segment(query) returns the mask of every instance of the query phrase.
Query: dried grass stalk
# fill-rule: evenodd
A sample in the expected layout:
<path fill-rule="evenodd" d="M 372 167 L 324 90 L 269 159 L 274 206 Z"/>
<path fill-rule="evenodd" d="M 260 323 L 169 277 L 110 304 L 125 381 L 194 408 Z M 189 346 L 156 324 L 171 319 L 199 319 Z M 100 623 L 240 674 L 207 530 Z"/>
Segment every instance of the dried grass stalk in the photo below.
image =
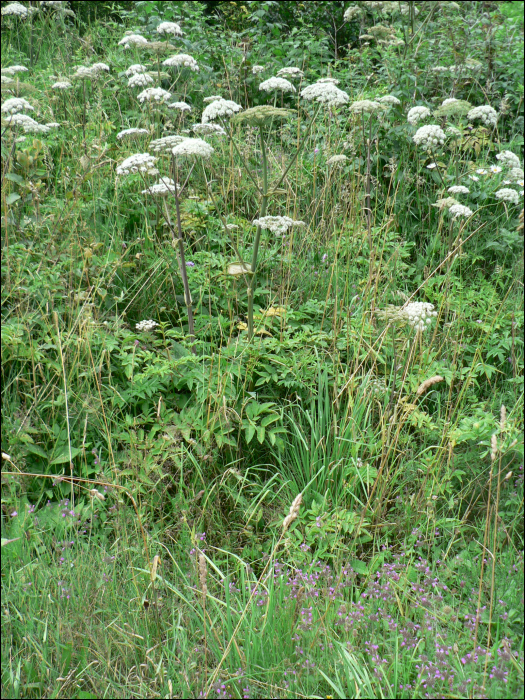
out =
<path fill-rule="evenodd" d="M 418 388 L 416 392 L 417 397 L 423 394 L 432 386 L 444 380 L 444 376 L 436 375 L 424 381 Z"/>

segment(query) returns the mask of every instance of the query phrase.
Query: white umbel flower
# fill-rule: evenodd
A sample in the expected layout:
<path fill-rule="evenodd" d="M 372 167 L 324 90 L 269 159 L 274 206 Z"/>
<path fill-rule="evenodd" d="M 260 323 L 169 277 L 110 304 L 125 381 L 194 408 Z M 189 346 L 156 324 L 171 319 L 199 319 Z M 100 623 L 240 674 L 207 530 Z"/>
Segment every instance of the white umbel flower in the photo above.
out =
<path fill-rule="evenodd" d="M 468 218 L 473 215 L 473 211 L 468 207 L 460 204 L 456 204 L 449 207 L 448 211 L 454 219 L 461 217 Z"/>
<path fill-rule="evenodd" d="M 315 101 L 319 103 L 324 104 L 329 107 L 333 107 L 345 104 L 349 102 L 349 97 L 347 93 L 337 88 L 333 82 L 317 81 L 317 82 L 303 89 L 300 94 L 306 101 Z"/>
<path fill-rule="evenodd" d="M 357 6 L 350 6 L 345 10 L 344 17 L 343 17 L 345 22 L 349 22 L 356 18 L 360 16 L 362 12 L 361 8 Z"/>
<path fill-rule="evenodd" d="M 252 68 L 252 74 L 257 75 L 265 71 L 265 66 L 259 65 L 254 65 Z"/>
<path fill-rule="evenodd" d="M 296 88 L 294 87 L 292 83 L 284 78 L 278 77 L 271 77 L 259 85 L 259 90 L 262 90 L 266 92 L 278 91 L 287 92 L 296 92 Z"/>
<path fill-rule="evenodd" d="M 176 102 L 166 105 L 170 108 L 173 109 L 177 109 L 181 111 L 182 112 L 191 111 L 191 106 L 187 104 L 187 103 L 183 101 L 178 101 L 180 102 Z"/>
<path fill-rule="evenodd" d="M 178 145 L 183 141 L 187 139 L 187 137 L 178 135 L 170 135 L 151 141 L 149 147 L 152 151 L 157 152 L 171 152 L 174 147 Z"/>
<path fill-rule="evenodd" d="M 349 110 L 352 112 L 364 114 L 365 113 L 372 113 L 378 111 L 381 107 L 380 103 L 376 101 L 366 100 L 361 100 L 354 102 L 350 105 Z"/>
<path fill-rule="evenodd" d="M 144 320 L 136 324 L 136 330 L 141 331 L 148 331 L 152 330 L 159 325 L 158 323 L 150 319 L 151 320 Z"/>
<path fill-rule="evenodd" d="M 73 87 L 71 82 L 65 80 L 63 81 L 59 81 L 55 82 L 52 86 L 52 89 L 63 90 L 69 89 Z"/>
<path fill-rule="evenodd" d="M 148 130 L 144 128 L 129 128 L 120 132 L 116 135 L 117 140 L 130 139 L 134 139 L 142 137 L 140 136 L 145 136 L 149 134 Z"/>
<path fill-rule="evenodd" d="M 445 140 L 446 136 L 442 129 L 437 125 L 428 125 L 419 128 L 413 137 L 413 141 L 419 146 L 420 146 L 426 150 L 430 150 L 435 147 L 443 144 Z"/>
<path fill-rule="evenodd" d="M 389 105 L 396 106 L 401 104 L 401 101 L 399 99 L 392 95 L 386 95 L 376 100 L 380 103 L 385 105 Z"/>
<path fill-rule="evenodd" d="M 496 155 L 496 159 L 500 161 L 503 166 L 510 168 L 521 168 L 521 162 L 518 156 L 516 156 L 512 151 L 505 150 Z"/>
<path fill-rule="evenodd" d="M 348 160 L 347 156 L 343 154 L 339 155 L 335 155 L 331 157 L 327 160 L 327 164 L 330 165 L 342 164 Z"/>
<path fill-rule="evenodd" d="M 77 66 L 75 72 L 72 77 L 74 79 L 84 80 L 88 79 L 91 80 L 95 79 L 99 76 L 99 72 L 94 70 L 90 67 L 81 66 Z"/>
<path fill-rule="evenodd" d="M 175 22 L 161 22 L 157 27 L 156 32 L 162 35 L 166 34 L 174 36 L 182 36 L 183 33 L 179 24 Z"/>
<path fill-rule="evenodd" d="M 15 81 L 11 77 L 2 74 L 0 77 L 2 87 L 3 86 L 11 85 L 15 86 Z"/>
<path fill-rule="evenodd" d="M 426 302 L 411 302 L 401 310 L 400 315 L 417 331 L 423 331 L 430 327 L 433 318 L 437 316 L 437 313 L 433 304 Z"/>
<path fill-rule="evenodd" d="M 148 40 L 142 36 L 138 34 L 133 34 L 133 33 L 124 36 L 118 43 L 118 45 L 121 45 L 128 49 L 131 46 L 144 46 L 148 44 Z"/>
<path fill-rule="evenodd" d="M 461 185 L 455 185 L 457 186 L 453 186 L 449 187 L 447 191 L 451 194 L 467 194 L 471 191 L 466 187 Z"/>
<path fill-rule="evenodd" d="M 508 188 L 503 188 L 495 192 L 495 197 L 502 201 L 508 202 L 512 204 L 519 204 L 519 197 L 518 192 L 512 189 Z"/>
<path fill-rule="evenodd" d="M 153 78 L 146 73 L 138 73 L 131 76 L 128 81 L 128 87 L 145 87 L 150 84 L 154 82 Z"/>
<path fill-rule="evenodd" d="M 142 194 L 148 194 L 152 196 L 157 196 L 164 197 L 172 193 L 175 193 L 175 182 L 171 178 L 165 177 L 161 177 L 157 183 L 142 191 Z M 180 188 L 177 184 L 177 189 L 181 189 Z"/>
<path fill-rule="evenodd" d="M 125 72 L 126 77 L 130 77 L 134 75 L 144 73 L 147 71 L 147 67 L 141 64 L 132 64 Z"/>
<path fill-rule="evenodd" d="M 231 116 L 235 113 L 241 111 L 242 107 L 233 101 L 227 100 L 221 98 L 210 103 L 204 110 L 201 119 L 202 123 L 207 123 L 221 117 L 227 117 Z"/>
<path fill-rule="evenodd" d="M 117 175 L 125 175 L 139 172 L 142 173 L 150 173 L 155 170 L 154 165 L 157 159 L 156 157 L 152 156 L 148 153 L 143 153 L 141 154 L 134 154 L 125 159 L 116 169 Z"/>
<path fill-rule="evenodd" d="M 416 125 L 420 121 L 430 116 L 431 112 L 427 107 L 423 106 L 417 106 L 410 109 L 407 115 L 407 119 L 408 123 L 412 125 Z"/>
<path fill-rule="evenodd" d="M 26 18 L 29 13 L 28 8 L 20 3 L 15 2 L 10 4 L 6 6 L 1 9 L 1 16 L 16 16 L 20 18 Z"/>
<path fill-rule="evenodd" d="M 34 111 L 34 107 L 26 100 L 24 98 L 16 97 L 7 100 L 2 104 L 1 109 L 1 114 L 15 114 L 20 113 L 27 110 Z"/>
<path fill-rule="evenodd" d="M 214 148 L 209 144 L 203 140 L 198 138 L 187 138 L 172 149 L 173 156 L 192 157 L 201 157 L 207 159 L 214 153 Z"/>
<path fill-rule="evenodd" d="M 16 65 L 5 68 L 0 69 L 2 74 L 13 75 L 14 75 L 19 72 L 27 72 L 28 70 L 29 69 L 24 66 L 19 65 Z"/>
<path fill-rule="evenodd" d="M 467 117 L 469 121 L 473 121 L 479 119 L 486 126 L 496 126 L 498 117 L 498 113 L 495 109 L 488 105 L 483 105 L 472 109 L 468 112 Z"/>
<path fill-rule="evenodd" d="M 330 77 L 324 77 L 326 78 L 321 78 L 316 81 L 316 83 L 321 83 L 319 84 L 328 83 L 335 85 L 338 85 L 340 81 L 337 79 Z"/>
<path fill-rule="evenodd" d="M 211 136 L 215 135 L 220 136 L 226 136 L 227 134 L 223 127 L 217 124 L 209 123 L 204 124 L 200 123 L 201 124 L 194 124 L 192 127 L 193 132 L 202 136 Z"/>
<path fill-rule="evenodd" d="M 142 103 L 146 101 L 150 102 L 153 101 L 159 103 L 163 102 L 171 97 L 171 93 L 159 87 L 154 88 L 148 88 L 143 91 L 137 95 L 137 99 Z"/>
<path fill-rule="evenodd" d="M 302 221 L 296 221 L 286 216 L 267 216 L 253 221 L 253 225 L 258 226 L 265 230 L 269 230 L 278 236 L 280 236 L 293 226 L 303 226 L 306 224 Z"/>
<path fill-rule="evenodd" d="M 199 72 L 199 67 L 196 60 L 191 56 L 187 54 L 177 54 L 163 61 L 162 65 L 170 67 L 186 67 L 195 72 Z"/>
<path fill-rule="evenodd" d="M 108 72 L 110 72 L 110 68 L 108 64 L 101 62 L 97 62 L 99 63 L 96 63 L 91 66 L 91 70 L 97 73 Z"/>
<path fill-rule="evenodd" d="M 207 104 L 208 104 L 214 101 L 221 100 L 223 99 L 221 95 L 214 95 L 210 96 L 203 98 L 203 102 Z"/>
<path fill-rule="evenodd" d="M 300 69 L 296 67 L 286 67 L 281 69 L 277 73 L 277 77 L 291 77 L 300 78 L 304 76 L 304 72 Z"/>
<path fill-rule="evenodd" d="M 24 114 L 16 113 L 14 114 L 10 114 L 6 120 L 9 127 L 14 127 L 21 126 L 25 133 L 44 134 L 49 132 L 49 127 L 38 123 L 31 117 Z"/>

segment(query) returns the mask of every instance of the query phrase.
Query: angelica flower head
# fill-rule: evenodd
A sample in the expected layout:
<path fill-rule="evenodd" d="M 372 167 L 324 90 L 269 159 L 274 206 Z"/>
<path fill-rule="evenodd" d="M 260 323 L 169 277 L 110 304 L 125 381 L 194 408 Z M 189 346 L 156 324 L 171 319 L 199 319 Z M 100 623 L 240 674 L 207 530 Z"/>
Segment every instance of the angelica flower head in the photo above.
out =
<path fill-rule="evenodd" d="M 147 88 L 137 95 L 137 99 L 142 103 L 146 101 L 150 102 L 153 101 L 159 103 L 163 102 L 171 97 L 171 93 L 159 87 L 153 88 Z"/>
<path fill-rule="evenodd" d="M 183 101 L 179 101 L 166 105 L 170 108 L 173 109 L 177 109 L 181 111 L 181 112 L 190 111 L 192 109 L 190 105 Z"/>
<path fill-rule="evenodd" d="M 137 73 L 129 77 L 128 84 L 129 87 L 144 87 L 154 82 L 153 78 L 149 74 L 145 73 Z"/>
<path fill-rule="evenodd" d="M 227 134 L 223 127 L 217 124 L 209 122 L 205 124 L 195 124 L 191 127 L 194 133 L 202 136 L 226 136 Z"/>
<path fill-rule="evenodd" d="M 174 181 L 170 178 L 166 177 L 161 177 L 158 182 L 153 185 L 142 191 L 142 194 L 148 194 L 154 196 L 164 197 L 171 193 L 175 193 L 175 188 L 180 189 L 179 185 L 176 186 Z"/>
<path fill-rule="evenodd" d="M 453 186 L 449 187 L 447 191 L 452 194 L 467 194 L 471 191 L 466 187 L 461 185 L 455 185 L 457 186 Z"/>
<path fill-rule="evenodd" d="M 495 109 L 488 105 L 484 105 L 482 106 L 476 107 L 470 110 L 467 115 L 468 120 L 471 121 L 478 119 L 486 126 L 496 126 L 498 118 L 498 114 Z"/>
<path fill-rule="evenodd" d="M 521 167 L 521 162 L 518 156 L 512 152 L 507 150 L 504 150 L 496 155 L 496 159 L 500 161 L 503 166 L 510 168 L 514 167 L 519 168 Z"/>
<path fill-rule="evenodd" d="M 512 189 L 508 188 L 503 188 L 495 192 L 495 197 L 502 201 L 508 202 L 512 204 L 519 204 L 519 197 L 518 192 Z"/>
<path fill-rule="evenodd" d="M 522 168 L 518 167 L 512 167 L 508 174 L 508 177 L 512 180 L 516 182 L 523 180 L 524 176 L 524 172 Z"/>
<path fill-rule="evenodd" d="M 349 6 L 345 11 L 344 16 L 344 20 L 345 22 L 349 22 L 355 19 L 361 15 L 362 11 L 360 7 L 356 6 Z"/>
<path fill-rule="evenodd" d="M 95 79 L 100 76 L 98 71 L 94 70 L 90 67 L 81 66 L 77 66 L 75 72 L 72 77 L 73 79 L 84 80 L 91 80 Z"/>
<path fill-rule="evenodd" d="M 192 157 L 201 157 L 207 160 L 214 152 L 214 148 L 204 140 L 197 138 L 187 138 L 172 149 L 173 156 Z"/>
<path fill-rule="evenodd" d="M 136 330 L 141 331 L 148 331 L 152 330 L 159 325 L 158 323 L 150 319 L 151 320 L 144 320 L 136 324 Z"/>
<path fill-rule="evenodd" d="M 315 101 L 319 103 L 324 104 L 329 107 L 333 107 L 345 104 L 349 102 L 349 97 L 347 93 L 341 90 L 332 82 L 326 82 L 326 78 L 325 80 L 317 82 L 303 89 L 300 94 L 303 99 L 310 101 Z"/>
<path fill-rule="evenodd" d="M 281 69 L 277 73 L 277 77 L 293 77 L 300 78 L 304 76 L 304 72 L 300 69 L 296 67 L 286 67 Z"/>
<path fill-rule="evenodd" d="M 165 21 L 167 22 L 161 22 L 157 27 L 156 32 L 162 35 L 166 34 L 174 36 L 182 36 L 183 33 L 179 24 L 175 22 L 171 22 Z"/>
<path fill-rule="evenodd" d="M 20 65 L 15 65 L 6 68 L 2 68 L 1 70 L 2 74 L 13 75 L 14 75 L 19 72 L 27 72 L 29 69 L 25 67 Z"/>
<path fill-rule="evenodd" d="M 365 113 L 372 113 L 378 111 L 381 107 L 380 103 L 376 101 L 366 100 L 361 100 L 352 103 L 349 108 L 352 112 L 364 114 Z"/>
<path fill-rule="evenodd" d="M 101 62 L 97 62 L 91 66 L 91 70 L 97 73 L 108 72 L 110 72 L 110 67 L 105 63 Z"/>
<path fill-rule="evenodd" d="M 377 100 L 380 104 L 387 105 L 396 106 L 400 104 L 401 104 L 400 100 L 394 96 L 392 95 L 385 95 Z"/>
<path fill-rule="evenodd" d="M 117 140 L 130 139 L 136 139 L 149 134 L 148 130 L 144 128 L 129 128 L 120 132 L 116 135 Z"/>
<path fill-rule="evenodd" d="M 18 113 L 8 115 L 7 126 L 12 127 L 21 126 L 25 133 L 41 134 L 45 134 L 49 132 L 49 127 L 38 123 L 34 119 L 27 115 Z"/>
<path fill-rule="evenodd" d="M 348 160 L 347 156 L 343 154 L 339 155 L 335 155 L 331 157 L 327 160 L 327 165 L 341 165 Z"/>
<path fill-rule="evenodd" d="M 148 44 L 148 40 L 142 36 L 138 34 L 131 33 L 124 36 L 118 43 L 119 47 L 121 44 L 124 48 L 128 48 L 131 46 L 144 46 Z"/>
<path fill-rule="evenodd" d="M 208 104 L 209 103 L 219 100 L 221 100 L 223 99 L 221 95 L 213 95 L 205 98 L 203 98 L 203 102 Z"/>
<path fill-rule="evenodd" d="M 199 72 L 199 67 L 196 60 L 191 56 L 187 54 L 177 54 L 163 61 L 162 65 L 170 67 L 186 67 L 195 72 Z"/>
<path fill-rule="evenodd" d="M 126 77 L 130 77 L 137 74 L 141 74 L 146 72 L 147 71 L 147 67 L 141 64 L 132 64 L 125 72 Z"/>
<path fill-rule="evenodd" d="M 448 210 L 454 220 L 460 217 L 468 218 L 473 215 L 473 211 L 469 207 L 459 204 L 453 204 Z"/>
<path fill-rule="evenodd" d="M 155 140 L 154 140 L 149 144 L 149 148 L 156 153 L 161 152 L 171 152 L 173 148 L 183 142 L 188 137 L 177 135 L 169 135 Z"/>
<path fill-rule="evenodd" d="M 419 128 L 413 137 L 413 141 L 418 145 L 428 151 L 435 147 L 443 144 L 446 137 L 442 129 L 436 125 L 428 125 Z"/>
<path fill-rule="evenodd" d="M 27 7 L 18 2 L 14 2 L 6 6 L 1 9 L 1 16 L 15 16 L 24 19 L 28 17 L 29 11 Z"/>
<path fill-rule="evenodd" d="M 26 100 L 23 98 L 18 97 L 14 97 L 7 100 L 2 104 L 1 109 L 2 114 L 16 114 L 27 110 L 34 111 L 34 107 Z"/>
<path fill-rule="evenodd" d="M 303 226 L 306 224 L 302 221 L 296 221 L 286 216 L 266 216 L 253 221 L 253 225 L 258 226 L 265 230 L 269 230 L 276 235 L 279 236 L 286 232 L 290 228 L 294 226 Z"/>
<path fill-rule="evenodd" d="M 229 117 L 243 109 L 242 107 L 233 101 L 220 98 L 209 103 L 203 112 L 201 121 L 203 123 L 207 123 L 221 117 Z"/>
<path fill-rule="evenodd" d="M 424 106 L 417 106 L 410 109 L 407 115 L 407 119 L 408 123 L 412 125 L 416 125 L 420 121 L 421 121 L 431 115 L 431 110 Z"/>
<path fill-rule="evenodd" d="M 148 153 L 143 153 L 141 154 L 134 154 L 125 159 L 116 169 L 117 175 L 126 175 L 139 172 L 141 173 L 156 174 L 156 169 L 154 165 L 157 159 L 156 157 L 152 156 Z"/>
<path fill-rule="evenodd" d="M 443 198 L 439 199 L 433 204 L 431 206 L 438 208 L 440 210 L 444 209 L 448 209 L 455 205 L 459 205 L 459 201 L 452 197 Z"/>
<path fill-rule="evenodd" d="M 269 92 L 276 90 L 284 92 L 296 92 L 296 89 L 291 82 L 283 78 L 277 77 L 271 77 L 259 85 L 259 89 L 264 91 Z"/>
<path fill-rule="evenodd" d="M 54 89 L 60 90 L 64 90 L 68 89 L 72 87 L 72 83 L 66 80 L 62 80 L 64 81 L 58 81 L 54 83 L 51 87 Z"/>
<path fill-rule="evenodd" d="M 252 68 L 252 74 L 257 75 L 265 71 L 265 66 L 259 65 L 254 65 Z"/>
<path fill-rule="evenodd" d="M 429 328 L 433 318 L 437 316 L 437 313 L 433 304 L 426 302 L 411 302 L 401 309 L 401 315 L 416 331 L 421 332 Z"/>

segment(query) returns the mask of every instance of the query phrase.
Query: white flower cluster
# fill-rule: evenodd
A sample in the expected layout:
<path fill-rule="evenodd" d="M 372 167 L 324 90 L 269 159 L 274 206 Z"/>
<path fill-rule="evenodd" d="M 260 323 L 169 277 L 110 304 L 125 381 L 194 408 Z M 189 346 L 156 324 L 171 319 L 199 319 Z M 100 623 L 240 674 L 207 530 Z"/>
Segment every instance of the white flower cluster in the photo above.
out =
<path fill-rule="evenodd" d="M 449 187 L 447 191 L 452 194 L 467 194 L 471 191 L 466 187 L 461 185 L 455 185 L 457 186 L 453 186 Z"/>
<path fill-rule="evenodd" d="M 162 65 L 170 67 L 186 67 L 193 71 L 197 72 L 199 71 L 199 67 L 196 60 L 191 56 L 187 54 L 177 54 L 163 61 Z"/>
<path fill-rule="evenodd" d="M 416 125 L 420 121 L 421 121 L 431 115 L 431 110 L 424 106 L 417 106 L 410 109 L 407 115 L 407 119 L 408 123 L 412 125 Z"/>
<path fill-rule="evenodd" d="M 154 88 L 147 88 L 136 96 L 140 103 L 144 103 L 146 101 L 150 102 L 153 101 L 158 103 L 163 102 L 171 97 L 171 93 L 159 87 Z"/>
<path fill-rule="evenodd" d="M 366 100 L 361 100 L 355 102 L 351 104 L 349 108 L 351 112 L 362 113 L 372 113 L 378 111 L 381 107 L 380 103 L 376 101 Z"/>
<path fill-rule="evenodd" d="M 516 156 L 512 151 L 505 150 L 496 155 L 496 159 L 500 161 L 503 166 L 510 168 L 521 168 L 521 162 L 518 156 Z"/>
<path fill-rule="evenodd" d="M 64 90 L 68 89 L 72 87 L 72 83 L 66 80 L 62 81 L 58 81 L 56 82 L 52 85 L 52 89 Z"/>
<path fill-rule="evenodd" d="M 423 331 L 429 328 L 433 317 L 437 317 L 437 313 L 433 304 L 426 302 L 411 302 L 401 310 L 401 314 L 412 327 L 419 331 Z"/>
<path fill-rule="evenodd" d="M 25 111 L 25 110 L 34 111 L 34 107 L 26 100 L 23 98 L 17 97 L 6 100 L 1 107 L 1 112 L 4 114 L 16 114 Z"/>
<path fill-rule="evenodd" d="M 512 204 L 519 204 L 519 197 L 518 192 L 512 189 L 508 188 L 503 188 L 495 192 L 495 197 L 500 200 L 508 202 Z"/>
<path fill-rule="evenodd" d="M 455 204 L 449 207 L 448 211 L 452 216 L 454 220 L 460 217 L 468 218 L 473 215 L 473 211 L 469 207 L 459 204 Z"/>
<path fill-rule="evenodd" d="M 286 232 L 290 228 L 293 226 L 303 226 L 306 224 L 302 221 L 296 221 L 286 216 L 265 216 L 267 217 L 262 217 L 253 221 L 253 225 L 258 226 L 265 230 L 269 230 L 279 236 Z"/>
<path fill-rule="evenodd" d="M 125 159 L 116 169 L 117 175 L 125 175 L 139 172 L 152 174 L 156 172 L 154 165 L 157 159 L 156 157 L 152 156 L 148 153 L 141 154 L 134 154 Z"/>
<path fill-rule="evenodd" d="M 296 89 L 291 82 L 283 78 L 277 77 L 271 77 L 259 85 L 259 90 L 270 92 L 275 90 L 279 90 L 283 92 L 296 92 Z"/>
<path fill-rule="evenodd" d="M 360 7 L 356 6 L 350 6 L 345 10 L 344 17 L 344 21 L 347 22 L 351 21 L 357 17 L 361 15 L 362 11 Z"/>
<path fill-rule="evenodd" d="M 233 101 L 220 98 L 209 103 L 207 107 L 204 109 L 201 120 L 204 124 L 214 120 L 220 117 L 228 117 L 241 110 L 242 110 L 242 107 Z"/>
<path fill-rule="evenodd" d="M 300 69 L 296 67 L 286 67 L 281 69 L 277 73 L 277 77 L 295 77 L 299 78 L 304 76 L 304 72 Z"/>
<path fill-rule="evenodd" d="M 449 136 L 454 138 L 461 137 L 462 137 L 463 134 L 462 134 L 461 130 L 453 126 L 450 126 L 446 128 L 445 133 Z"/>
<path fill-rule="evenodd" d="M 100 77 L 103 72 L 109 72 L 110 69 L 108 65 L 104 63 L 96 63 L 89 67 L 81 66 L 77 66 L 75 74 L 73 75 L 73 79 L 85 79 L 94 80 Z"/>
<path fill-rule="evenodd" d="M 133 139 L 138 138 L 144 135 L 144 136 L 149 134 L 148 130 L 144 128 L 128 128 L 118 133 L 116 137 L 118 140 L 129 139 L 127 138 Z"/>
<path fill-rule="evenodd" d="M 137 74 L 145 73 L 147 69 L 147 67 L 143 65 L 139 64 L 132 64 L 125 72 L 125 77 L 130 77 Z"/>
<path fill-rule="evenodd" d="M 445 106 L 460 101 L 456 98 L 448 98 L 443 101 L 441 106 Z"/>
<path fill-rule="evenodd" d="M 175 182 L 171 178 L 165 177 L 161 177 L 157 183 L 142 191 L 142 194 L 148 194 L 154 196 L 160 196 L 162 197 L 175 192 Z M 177 185 L 177 189 L 181 189 L 179 185 Z"/>
<path fill-rule="evenodd" d="M 20 126 L 24 129 L 24 133 L 44 134 L 49 132 L 49 127 L 38 123 L 28 115 L 17 113 L 9 115 L 8 126 L 13 127 Z"/>
<path fill-rule="evenodd" d="M 152 77 L 146 73 L 138 73 L 131 76 L 128 81 L 128 87 L 144 87 L 154 82 Z"/>
<path fill-rule="evenodd" d="M 327 164 L 330 165 L 341 164 L 347 161 L 348 159 L 346 155 L 342 154 L 340 155 L 335 155 L 331 157 L 327 160 Z"/>
<path fill-rule="evenodd" d="M 142 36 L 138 34 L 133 34 L 133 33 L 124 36 L 118 43 L 118 45 L 123 45 L 125 49 L 133 45 L 138 46 L 143 46 L 148 44 L 148 41 Z"/>
<path fill-rule="evenodd" d="M 443 130 L 437 125 L 428 125 L 419 128 L 413 137 L 413 141 L 419 146 L 420 146 L 426 150 L 431 150 L 433 147 L 441 145 L 444 143 L 446 136 Z"/>
<path fill-rule="evenodd" d="M 330 77 L 326 77 L 317 80 L 316 83 L 321 83 L 319 84 L 328 83 L 335 85 L 338 85 L 340 81 L 337 79 Z"/>
<path fill-rule="evenodd" d="M 495 109 L 488 105 L 483 105 L 472 109 L 468 112 L 467 117 L 469 121 L 473 121 L 477 119 L 481 120 L 485 126 L 496 126 L 498 117 L 498 113 Z"/>
<path fill-rule="evenodd" d="M 194 124 L 192 127 L 193 132 L 202 136 L 210 136 L 214 135 L 219 136 L 226 136 L 227 134 L 223 127 L 219 125 L 211 123 L 207 123 L 205 124 L 201 123 L 199 124 Z"/>
<path fill-rule="evenodd" d="M 160 34 L 169 34 L 175 36 L 182 36 L 183 33 L 179 24 L 175 22 L 171 22 L 165 21 L 167 22 L 161 22 L 157 27 L 156 31 Z"/>
<path fill-rule="evenodd" d="M 522 168 L 516 167 L 514 167 L 509 171 L 508 176 L 511 180 L 518 181 L 522 181 L 524 177 L 524 172 Z"/>
<path fill-rule="evenodd" d="M 16 16 L 22 18 L 26 18 L 28 15 L 28 8 L 20 3 L 16 2 L 8 5 L 2 8 L 1 13 L 2 16 L 9 16 L 7 15 Z"/>
<path fill-rule="evenodd" d="M 110 72 L 110 66 L 102 62 L 97 62 L 91 66 L 91 70 L 95 72 L 96 73 L 106 72 Z"/>
<path fill-rule="evenodd" d="M 158 323 L 150 319 L 151 320 L 144 320 L 136 324 L 136 330 L 141 331 L 148 331 L 152 330 L 159 325 Z"/>
<path fill-rule="evenodd" d="M 188 137 L 177 135 L 169 135 L 164 137 L 151 141 L 149 147 L 152 151 L 157 152 L 171 152 L 174 147 L 178 145 Z"/>
<path fill-rule="evenodd" d="M 379 103 L 388 105 L 397 106 L 397 105 L 401 104 L 400 100 L 394 96 L 392 95 L 385 95 L 377 100 Z"/>
<path fill-rule="evenodd" d="M 203 140 L 198 138 L 186 138 L 171 150 L 174 156 L 191 157 L 196 157 L 209 158 L 214 152 L 214 148 L 209 144 Z"/>
<path fill-rule="evenodd" d="M 181 111 L 181 112 L 190 111 L 192 109 L 190 105 L 183 101 L 179 101 L 166 105 L 170 108 L 173 109 L 177 109 Z"/>
<path fill-rule="evenodd" d="M 265 66 L 259 65 L 254 65 L 252 68 L 252 74 L 257 75 L 265 71 Z"/>
<path fill-rule="evenodd" d="M 20 65 L 16 65 L 5 68 L 0 69 L 2 74 L 13 75 L 14 75 L 19 72 L 27 72 L 28 68 L 25 67 Z"/>
<path fill-rule="evenodd" d="M 349 97 L 347 93 L 337 88 L 332 79 L 323 79 L 303 89 L 300 94 L 305 100 L 314 101 L 327 105 L 329 107 L 339 106 L 349 102 Z"/>
<path fill-rule="evenodd" d="M 10 77 L 2 74 L 0 77 L 2 86 L 7 85 L 14 85 L 15 81 Z"/>

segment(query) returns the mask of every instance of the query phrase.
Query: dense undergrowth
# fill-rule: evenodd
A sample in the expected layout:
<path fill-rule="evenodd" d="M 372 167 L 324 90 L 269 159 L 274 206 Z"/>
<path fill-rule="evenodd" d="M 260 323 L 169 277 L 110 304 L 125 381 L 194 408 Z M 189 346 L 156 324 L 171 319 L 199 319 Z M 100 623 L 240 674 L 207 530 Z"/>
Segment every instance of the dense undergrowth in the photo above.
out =
<path fill-rule="evenodd" d="M 523 692 L 523 53 L 523 2 L 200 3 L 134 2 L 105 6 L 97 18 L 73 13 L 70 3 L 2 3 L 2 697 L 492 697 L 520 697 Z"/>

